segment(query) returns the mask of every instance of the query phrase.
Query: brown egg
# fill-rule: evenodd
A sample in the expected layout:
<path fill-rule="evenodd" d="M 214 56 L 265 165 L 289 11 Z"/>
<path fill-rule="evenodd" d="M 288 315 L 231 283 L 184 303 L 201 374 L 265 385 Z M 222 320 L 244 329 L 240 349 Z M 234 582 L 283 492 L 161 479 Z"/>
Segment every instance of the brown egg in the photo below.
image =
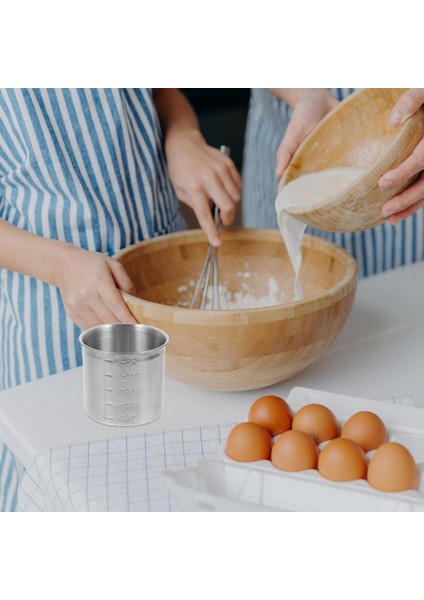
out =
<path fill-rule="evenodd" d="M 386 442 L 379 447 L 371 458 L 369 463 L 367 479 L 370 485 L 379 490 L 386 492 L 398 492 L 406 490 L 417 489 L 419 478 L 419 472 L 413 457 L 407 448 L 400 444 L 395 442 Z"/>
<path fill-rule="evenodd" d="M 265 429 L 254 423 L 245 422 L 237 425 L 231 430 L 227 438 L 226 446 L 225 450 L 227 455 L 234 460 L 242 462 L 247 462 L 270 459 L 272 443 L 272 439 L 269 433 Z"/>
<path fill-rule="evenodd" d="M 280 396 L 269 395 L 258 398 L 250 408 L 248 416 L 248 421 L 255 423 L 265 428 L 270 434 L 273 437 L 290 429 L 292 424 L 292 412 L 288 404 Z"/>
<path fill-rule="evenodd" d="M 347 439 L 338 438 L 329 442 L 320 452 L 318 460 L 318 470 L 322 476 L 329 480 L 341 482 L 365 478 L 367 471 L 367 458 L 363 450 L 354 442 Z"/>
<path fill-rule="evenodd" d="M 311 436 L 300 431 L 295 431 L 291 430 L 285 432 L 277 439 L 273 445 L 271 455 L 271 462 L 277 468 L 283 471 L 302 471 L 308 469 L 316 469 L 318 460 L 318 449 Z"/>
<path fill-rule="evenodd" d="M 376 449 L 382 444 L 387 441 L 388 435 L 384 423 L 378 415 L 369 411 L 361 411 L 351 416 L 346 422 L 342 428 L 340 437 L 349 439 L 355 442 L 366 452 Z"/>
<path fill-rule="evenodd" d="M 312 436 L 317 444 L 319 444 L 324 441 L 336 438 L 339 434 L 339 426 L 335 415 L 326 407 L 320 404 L 309 404 L 302 407 L 294 416 L 292 424 L 292 429 L 302 431 Z"/>

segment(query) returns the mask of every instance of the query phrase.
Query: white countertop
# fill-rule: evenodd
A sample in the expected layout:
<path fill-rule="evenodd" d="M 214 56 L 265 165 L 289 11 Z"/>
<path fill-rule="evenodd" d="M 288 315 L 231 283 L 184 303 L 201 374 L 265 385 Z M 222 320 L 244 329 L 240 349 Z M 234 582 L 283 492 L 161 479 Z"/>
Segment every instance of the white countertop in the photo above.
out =
<path fill-rule="evenodd" d="M 325 355 L 304 371 L 288 380 L 267 388 L 265 393 L 273 393 L 286 397 L 293 387 L 300 386 L 374 399 L 396 396 L 411 396 L 417 406 L 424 406 L 424 262 L 377 275 L 360 281 L 351 315 L 342 333 Z M 263 394 L 264 390 L 225 393 L 202 390 L 166 378 L 165 387 L 165 410 L 160 419 L 148 425 L 133 427 L 111 427 L 96 423 L 85 414 L 83 407 L 82 368 L 78 368 L 0 392 L 0 438 L 4 440 L 25 467 L 29 467 L 35 455 L 53 448 L 91 441 L 114 439 L 143 432 L 175 429 L 203 425 L 215 425 L 243 419 L 252 401 Z"/>

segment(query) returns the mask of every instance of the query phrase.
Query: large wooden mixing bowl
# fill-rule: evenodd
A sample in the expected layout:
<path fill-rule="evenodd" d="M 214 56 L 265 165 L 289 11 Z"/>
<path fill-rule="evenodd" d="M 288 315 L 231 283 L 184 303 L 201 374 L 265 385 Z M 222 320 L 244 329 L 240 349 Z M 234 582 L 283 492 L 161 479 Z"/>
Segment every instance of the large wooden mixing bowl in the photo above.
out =
<path fill-rule="evenodd" d="M 221 281 L 233 296 L 240 291 L 263 298 L 267 297 L 270 287 L 275 291 L 278 286 L 278 300 L 287 303 L 261 308 L 225 310 L 197 310 L 176 306 L 178 302 L 188 304 L 207 251 L 204 233 L 199 230 L 172 234 L 139 243 L 120 252 L 115 256 L 125 267 L 136 288 L 136 297 L 123 293 L 125 301 L 138 321 L 159 327 L 167 332 L 170 338 L 166 359 L 167 376 L 183 382 L 208 389 L 229 391 L 255 389 L 281 381 L 297 373 L 315 361 L 338 336 L 350 312 L 356 288 L 356 262 L 348 253 L 330 242 L 311 236 L 304 236 L 301 276 L 306 300 L 292 302 L 293 271 L 281 236 L 277 230 L 237 229 L 223 233 L 223 243 L 219 251 Z"/>
<path fill-rule="evenodd" d="M 384 191 L 379 188 L 378 183 L 380 176 L 402 163 L 412 152 L 424 133 L 424 111 L 421 109 L 400 127 L 392 127 L 389 123 L 389 116 L 394 105 L 405 89 L 395 88 L 382 89 L 376 88 L 369 88 L 358 91 L 348 97 L 320 121 L 299 147 L 283 175 L 279 185 L 279 190 L 292 180 L 302 175 L 335 167 L 359 167 L 365 169 L 364 174 L 338 194 L 308 209 L 302 208 L 287 210 L 307 225 L 331 231 L 352 231 L 366 229 L 379 224 L 385 220 L 381 214 L 381 207 L 385 202 L 399 193 L 414 181 L 415 177 L 403 186 L 397 186 Z"/>

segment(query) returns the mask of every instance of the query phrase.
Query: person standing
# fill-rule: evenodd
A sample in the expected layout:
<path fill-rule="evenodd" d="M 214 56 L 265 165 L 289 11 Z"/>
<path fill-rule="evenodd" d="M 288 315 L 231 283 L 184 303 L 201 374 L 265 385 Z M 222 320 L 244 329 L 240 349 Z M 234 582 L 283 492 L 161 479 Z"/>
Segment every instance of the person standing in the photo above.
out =
<path fill-rule="evenodd" d="M 217 246 L 221 243 L 209 207 L 209 197 L 220 207 L 223 225 L 229 225 L 234 217 L 235 207 L 240 198 L 241 181 L 233 162 L 214 148 L 209 147 L 200 132 L 195 114 L 184 96 L 177 89 L 8 89 L 0 90 L 0 390 L 78 366 L 82 360 L 78 337 L 81 330 L 103 323 L 135 321 L 119 294 L 119 289 L 132 293 L 134 287 L 123 267 L 111 257 L 117 251 L 136 242 L 184 229 L 185 224 L 179 209 L 178 197 L 193 209 L 210 242 Z M 17 486 L 22 469 L 6 446 L 0 442 L 0 510 L 15 510 Z"/>

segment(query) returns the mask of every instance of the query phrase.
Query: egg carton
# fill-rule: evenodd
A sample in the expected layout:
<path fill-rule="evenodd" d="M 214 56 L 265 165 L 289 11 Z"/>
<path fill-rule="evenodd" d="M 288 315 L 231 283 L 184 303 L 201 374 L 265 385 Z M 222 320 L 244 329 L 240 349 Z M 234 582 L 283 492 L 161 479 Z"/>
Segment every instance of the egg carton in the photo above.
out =
<path fill-rule="evenodd" d="M 199 461 L 195 466 L 181 470 L 168 470 L 162 473 L 178 509 L 184 511 L 388 511 L 424 511 L 424 409 L 415 407 L 389 404 L 385 402 L 354 397 L 305 388 L 297 387 L 292 389 L 286 400 L 294 412 L 306 404 L 315 403 L 323 404 L 333 411 L 341 427 L 353 413 L 365 410 L 374 412 L 382 418 L 388 431 L 389 440 L 401 443 L 410 451 L 416 462 L 420 473 L 418 489 L 392 493 L 382 492 L 372 488 L 365 479 L 342 483 L 326 480 L 315 469 L 292 473 L 278 470 L 268 461 L 244 463 L 234 461 L 225 455 L 224 446 L 219 460 Z M 372 457 L 373 451 L 368 453 L 368 457 Z"/>

